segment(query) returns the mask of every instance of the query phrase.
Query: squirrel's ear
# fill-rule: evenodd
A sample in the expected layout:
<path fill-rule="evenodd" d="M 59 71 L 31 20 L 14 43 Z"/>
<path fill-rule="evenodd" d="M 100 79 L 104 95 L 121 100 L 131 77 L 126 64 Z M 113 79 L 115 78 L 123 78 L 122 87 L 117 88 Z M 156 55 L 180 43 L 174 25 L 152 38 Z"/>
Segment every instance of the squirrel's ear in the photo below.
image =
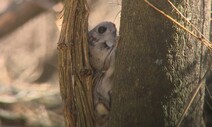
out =
<path fill-rule="evenodd" d="M 110 41 L 106 41 L 106 45 L 110 48 L 114 45 L 114 42 Z"/>

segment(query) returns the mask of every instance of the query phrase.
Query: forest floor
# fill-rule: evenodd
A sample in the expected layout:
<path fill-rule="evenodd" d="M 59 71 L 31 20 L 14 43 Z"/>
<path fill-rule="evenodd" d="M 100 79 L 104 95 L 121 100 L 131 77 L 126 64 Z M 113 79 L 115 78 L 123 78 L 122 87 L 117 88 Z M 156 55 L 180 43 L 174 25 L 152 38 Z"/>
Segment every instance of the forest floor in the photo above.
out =
<path fill-rule="evenodd" d="M 62 110 L 62 104 L 59 92 L 59 88 L 58 86 L 46 85 L 45 84 L 41 85 L 22 85 L 24 84 L 17 86 L 11 85 L 13 86 L 8 86 L 4 85 L 0 86 L 0 127 L 65 127 L 64 122 Z"/>

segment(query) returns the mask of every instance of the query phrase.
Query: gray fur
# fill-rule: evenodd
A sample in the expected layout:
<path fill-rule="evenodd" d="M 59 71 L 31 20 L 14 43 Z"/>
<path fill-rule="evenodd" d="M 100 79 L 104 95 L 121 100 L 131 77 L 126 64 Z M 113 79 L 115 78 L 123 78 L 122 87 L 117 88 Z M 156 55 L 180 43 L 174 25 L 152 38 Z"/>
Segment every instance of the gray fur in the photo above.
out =
<path fill-rule="evenodd" d="M 107 125 L 104 123 L 108 118 L 108 114 L 110 110 L 111 97 L 110 96 L 112 84 L 111 81 L 111 77 L 113 73 L 114 69 L 115 56 L 116 46 L 116 29 L 114 24 L 110 22 L 102 22 L 89 32 L 89 57 L 91 66 L 94 72 L 93 82 L 94 88 L 93 92 L 94 106 L 96 114 L 96 118 L 99 123 L 97 123 L 96 127 L 104 127 Z"/>

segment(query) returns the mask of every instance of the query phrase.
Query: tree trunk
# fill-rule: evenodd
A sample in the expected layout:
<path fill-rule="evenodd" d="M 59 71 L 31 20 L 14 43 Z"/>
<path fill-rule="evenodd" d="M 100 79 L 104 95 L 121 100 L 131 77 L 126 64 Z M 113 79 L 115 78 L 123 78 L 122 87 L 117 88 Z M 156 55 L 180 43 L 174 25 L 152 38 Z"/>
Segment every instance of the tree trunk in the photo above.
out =
<path fill-rule="evenodd" d="M 206 71 L 206 47 L 198 40 L 180 28 L 149 6 L 142 0 L 122 0 L 122 9 L 120 33 L 120 40 L 116 60 L 116 66 L 114 76 L 114 85 L 112 97 L 112 107 L 110 123 L 110 127 L 153 127 L 176 126 L 179 122 L 182 116 L 182 114 L 192 97 L 201 79 Z M 182 0 L 177 0 L 172 3 L 209 39 L 210 0 L 194 0 L 190 1 Z M 202 87 L 199 91 L 194 101 L 185 116 L 180 126 L 185 127 L 200 127 L 204 126 L 203 117 L 203 104 L 204 88 Z M 180 23 L 185 24 L 185 21 L 175 13 L 167 1 L 149 0 L 160 9 L 177 19 Z M 187 25 L 186 25 L 189 29 L 194 30 Z"/>
<path fill-rule="evenodd" d="M 86 4 L 86 0 L 65 0 L 64 15 L 64 21 L 63 19 L 61 34 L 58 46 L 58 57 L 59 78 L 61 94 L 64 106 L 64 114 L 66 125 L 68 127 L 93 127 L 93 112 L 92 89 L 92 72 L 89 64 L 88 57 L 87 32 L 88 34 L 88 14 Z"/>

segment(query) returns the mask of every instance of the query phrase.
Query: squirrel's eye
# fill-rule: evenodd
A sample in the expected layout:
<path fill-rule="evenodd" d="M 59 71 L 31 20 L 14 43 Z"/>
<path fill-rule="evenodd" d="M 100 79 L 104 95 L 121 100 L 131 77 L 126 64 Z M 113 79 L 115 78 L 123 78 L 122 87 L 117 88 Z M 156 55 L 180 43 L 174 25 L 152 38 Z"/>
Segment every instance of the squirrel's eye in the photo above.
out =
<path fill-rule="evenodd" d="M 98 31 L 101 35 L 102 34 L 108 29 L 106 27 L 102 26 L 98 28 Z"/>

